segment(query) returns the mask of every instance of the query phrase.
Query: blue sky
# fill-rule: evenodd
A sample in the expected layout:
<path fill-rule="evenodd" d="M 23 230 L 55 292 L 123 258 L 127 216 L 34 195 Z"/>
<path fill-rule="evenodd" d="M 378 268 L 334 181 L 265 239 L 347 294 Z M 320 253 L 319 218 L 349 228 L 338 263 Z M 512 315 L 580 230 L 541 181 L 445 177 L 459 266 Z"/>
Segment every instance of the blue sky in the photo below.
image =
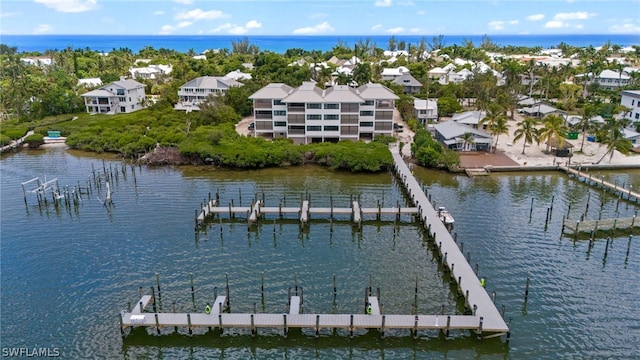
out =
<path fill-rule="evenodd" d="M 468 1 L 446 0 L 191 0 L 136 1 L 111 0 L 0 0 L 0 34 L 84 34 L 253 35 L 403 35 L 550 34 L 640 34 L 640 0 L 540 0 L 536 1 L 516 0 Z"/>

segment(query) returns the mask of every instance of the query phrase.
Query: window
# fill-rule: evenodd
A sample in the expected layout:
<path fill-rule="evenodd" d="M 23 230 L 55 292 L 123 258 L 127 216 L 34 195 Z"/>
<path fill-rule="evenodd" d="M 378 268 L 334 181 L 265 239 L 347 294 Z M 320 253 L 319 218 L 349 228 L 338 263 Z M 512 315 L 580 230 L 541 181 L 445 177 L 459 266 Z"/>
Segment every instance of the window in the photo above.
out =
<path fill-rule="evenodd" d="M 273 113 L 274 116 L 286 116 L 286 111 L 284 110 L 274 110 Z"/>
<path fill-rule="evenodd" d="M 284 103 L 282 103 L 282 101 L 278 99 L 274 99 L 273 101 L 273 105 L 284 105 Z"/>
<path fill-rule="evenodd" d="M 372 111 L 360 111 L 360 116 L 373 116 L 374 114 L 374 112 Z"/>
<path fill-rule="evenodd" d="M 364 104 L 366 106 L 370 106 L 374 105 L 374 101 L 372 100 L 366 100 Z"/>
<path fill-rule="evenodd" d="M 640 119 L 640 113 L 636 113 L 635 115 L 635 119 Z"/>
<path fill-rule="evenodd" d="M 286 121 L 274 121 L 274 126 L 277 126 L 282 127 L 287 126 L 287 125 Z"/>
<path fill-rule="evenodd" d="M 125 95 L 124 89 L 117 89 L 116 94 L 119 95 Z"/>
<path fill-rule="evenodd" d="M 324 130 L 327 131 L 338 131 L 339 127 L 337 126 L 324 126 Z"/>
<path fill-rule="evenodd" d="M 371 127 L 373 126 L 373 122 L 360 122 L 360 127 Z"/>
<path fill-rule="evenodd" d="M 359 110 L 359 104 L 357 103 L 343 103 L 341 108 L 341 112 L 358 112 Z"/>
<path fill-rule="evenodd" d="M 634 106 L 635 104 L 635 99 L 632 99 L 631 106 Z"/>
<path fill-rule="evenodd" d="M 324 116 L 324 120 L 339 120 L 339 115 L 335 114 L 325 114 Z"/>
<path fill-rule="evenodd" d="M 306 114 L 307 120 L 322 120 L 322 115 L 318 114 Z"/>
<path fill-rule="evenodd" d="M 322 127 L 320 126 L 307 126 L 307 131 L 321 131 L 322 129 Z"/>
<path fill-rule="evenodd" d="M 129 98 L 129 102 L 131 102 L 132 101 L 130 96 Z"/>
<path fill-rule="evenodd" d="M 126 102 L 126 97 L 119 97 L 119 101 L 122 102 Z"/>
<path fill-rule="evenodd" d="M 332 104 L 324 104 L 324 109 L 339 109 L 339 104 L 335 104 L 331 103 Z"/>
<path fill-rule="evenodd" d="M 136 105 L 131 105 L 131 109 L 134 110 L 135 106 Z"/>
<path fill-rule="evenodd" d="M 122 113 L 126 112 L 126 107 L 122 106 L 121 108 L 120 106 L 120 112 L 122 112 Z"/>
<path fill-rule="evenodd" d="M 317 103 L 307 103 L 306 106 L 307 109 L 321 109 L 321 105 L 323 104 Z"/>

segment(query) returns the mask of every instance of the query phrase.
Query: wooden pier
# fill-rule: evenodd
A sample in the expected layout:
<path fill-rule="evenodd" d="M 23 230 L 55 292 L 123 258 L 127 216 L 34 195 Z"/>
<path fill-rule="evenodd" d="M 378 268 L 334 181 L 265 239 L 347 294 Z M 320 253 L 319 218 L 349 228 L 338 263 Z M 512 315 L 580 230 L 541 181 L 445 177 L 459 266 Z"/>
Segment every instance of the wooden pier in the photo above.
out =
<path fill-rule="evenodd" d="M 605 219 L 597 220 L 586 220 L 582 221 L 578 220 L 573 221 L 569 220 L 564 220 L 564 231 L 573 234 L 584 233 L 588 233 L 600 231 L 613 231 L 627 229 L 640 228 L 640 221 L 634 216 L 630 218 Z"/>
<path fill-rule="evenodd" d="M 296 215 L 301 224 L 307 224 L 312 215 L 329 215 L 331 219 L 335 215 L 350 215 L 354 224 L 360 224 L 363 220 L 363 216 L 371 216 L 375 215 L 378 220 L 383 215 L 394 215 L 397 219 L 402 215 L 414 215 L 418 214 L 418 208 L 414 207 L 380 207 L 362 207 L 358 200 L 351 201 L 351 207 L 346 208 L 334 207 L 312 207 L 309 200 L 302 200 L 300 206 L 296 207 L 290 207 L 282 206 L 282 202 L 276 207 L 271 207 L 265 206 L 263 201 L 258 199 L 249 207 L 235 206 L 231 203 L 227 206 L 218 206 L 218 196 L 214 199 L 210 198 L 202 205 L 200 211 L 196 210 L 195 221 L 196 229 L 204 225 L 207 219 L 211 218 L 216 215 L 220 216 L 228 214 L 229 218 L 233 218 L 239 216 L 246 216 L 248 223 L 255 223 L 268 214 L 282 217 L 286 215 Z"/>
<path fill-rule="evenodd" d="M 618 193 L 622 196 L 622 195 L 626 195 L 628 199 L 634 198 L 638 201 L 640 201 L 640 193 L 633 191 L 629 188 L 622 187 L 604 180 L 604 179 L 593 177 L 591 173 L 585 173 L 570 167 L 561 165 L 557 167 L 567 173 L 567 174 L 576 176 L 576 178 L 580 179 L 584 179 L 585 183 L 592 185 L 598 185 Z"/>
<path fill-rule="evenodd" d="M 394 170 L 415 206 L 417 206 L 419 216 L 428 232 L 429 236 L 433 241 L 444 266 L 456 283 L 460 294 L 464 295 L 466 308 L 474 309 L 474 320 L 483 319 L 484 323 L 481 327 L 487 331 L 494 332 L 496 337 L 506 333 L 509 338 L 509 329 L 492 300 L 478 278 L 447 228 L 438 218 L 437 214 L 422 188 L 401 156 L 397 145 L 391 145 L 390 149 L 395 163 Z"/>

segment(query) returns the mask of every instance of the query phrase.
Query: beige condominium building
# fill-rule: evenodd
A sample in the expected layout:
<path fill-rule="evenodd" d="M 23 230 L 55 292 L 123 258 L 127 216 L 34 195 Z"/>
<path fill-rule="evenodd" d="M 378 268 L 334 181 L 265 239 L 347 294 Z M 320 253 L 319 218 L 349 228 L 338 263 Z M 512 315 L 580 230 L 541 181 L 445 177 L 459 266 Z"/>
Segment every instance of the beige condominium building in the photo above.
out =
<path fill-rule="evenodd" d="M 282 83 L 271 83 L 256 92 L 249 97 L 253 101 L 255 125 L 254 135 L 270 139 L 289 138 L 299 144 L 317 142 L 336 142 L 340 140 L 363 141 L 373 140 L 376 135 L 393 136 L 393 114 L 395 102 L 398 98 L 391 90 L 380 84 L 368 84 L 355 88 L 344 85 L 338 85 L 325 89 L 320 89 L 312 82 L 305 82 L 299 87 L 295 88 Z"/>

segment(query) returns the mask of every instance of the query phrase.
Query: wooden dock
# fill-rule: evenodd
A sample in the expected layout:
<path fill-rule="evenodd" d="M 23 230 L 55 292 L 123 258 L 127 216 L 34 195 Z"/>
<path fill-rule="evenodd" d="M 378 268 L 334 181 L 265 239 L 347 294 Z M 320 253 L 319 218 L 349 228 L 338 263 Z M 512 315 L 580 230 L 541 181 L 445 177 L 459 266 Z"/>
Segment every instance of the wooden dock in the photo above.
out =
<path fill-rule="evenodd" d="M 633 191 L 629 188 L 622 187 L 604 180 L 604 179 L 595 177 L 590 173 L 585 173 L 570 167 L 562 165 L 557 167 L 567 173 L 567 174 L 577 176 L 575 177 L 579 179 L 583 179 L 585 183 L 592 185 L 598 185 L 604 188 L 606 188 L 622 195 L 626 195 L 628 199 L 634 198 L 638 201 L 640 201 L 640 193 Z"/>
<path fill-rule="evenodd" d="M 613 231 L 627 229 L 640 228 L 640 221 L 634 216 L 630 218 L 603 219 L 599 220 L 586 220 L 582 221 L 578 220 L 573 221 L 569 220 L 564 220 L 564 231 L 573 234 L 584 233 L 588 233 L 600 231 Z"/>
<path fill-rule="evenodd" d="M 227 206 L 218 206 L 217 199 L 210 199 L 202 206 L 200 210 L 196 210 L 195 220 L 196 228 L 203 226 L 208 219 L 216 215 L 220 216 L 227 215 L 231 218 L 239 216 L 246 216 L 248 222 L 253 223 L 257 222 L 266 215 L 277 215 L 281 217 L 292 214 L 298 217 L 301 224 L 305 224 L 309 222 L 311 215 L 329 215 L 332 219 L 334 215 L 349 215 L 355 224 L 360 224 L 363 220 L 363 216 L 375 216 L 378 220 L 383 215 L 392 215 L 398 218 L 402 215 L 414 215 L 418 214 L 418 208 L 414 207 L 362 207 L 358 200 L 352 201 L 351 206 L 347 208 L 333 207 L 312 207 L 309 200 L 302 200 L 300 207 L 287 207 L 280 205 L 277 207 L 271 207 L 265 206 L 262 200 L 257 200 L 250 207 L 234 206 L 231 203 Z"/>
<path fill-rule="evenodd" d="M 451 273 L 451 277 L 455 280 L 460 293 L 465 296 L 466 307 L 475 309 L 475 320 L 480 318 L 484 319 L 483 329 L 497 333 L 496 337 L 502 334 L 509 334 L 509 329 L 492 300 L 462 253 L 446 227 L 438 218 L 437 214 L 422 188 L 401 156 L 397 145 L 391 145 L 390 149 L 395 163 L 394 168 L 396 174 L 405 188 L 411 200 L 417 207 L 422 221 L 436 247 L 444 266 Z"/>
<path fill-rule="evenodd" d="M 221 332 L 228 328 L 238 328 L 251 329 L 252 335 L 256 335 L 259 328 L 280 329 L 286 337 L 289 328 L 298 328 L 315 330 L 317 336 L 322 329 L 345 329 L 350 331 L 351 337 L 356 329 L 374 329 L 380 331 L 383 336 L 385 331 L 391 329 L 410 329 L 415 335 L 418 330 L 442 330 L 448 334 L 450 330 L 468 330 L 475 331 L 479 336 L 486 332 L 487 337 L 494 337 L 496 333 L 504 333 L 504 327 L 491 328 L 497 322 L 486 322 L 481 315 L 419 315 L 385 314 L 381 313 L 377 297 L 369 295 L 368 300 L 372 305 L 372 314 L 315 314 L 303 314 L 301 310 L 301 296 L 291 296 L 289 302 L 289 311 L 285 313 L 227 313 L 223 312 L 227 303 L 227 296 L 218 296 L 209 313 L 168 313 L 146 312 L 146 308 L 153 303 L 153 297 L 145 294 L 131 311 L 123 311 L 120 315 L 121 333 L 124 337 L 126 328 L 143 327 L 156 328 L 157 334 L 161 334 L 162 328 L 186 328 L 190 335 L 194 328 L 202 328 L 217 329 Z"/>

